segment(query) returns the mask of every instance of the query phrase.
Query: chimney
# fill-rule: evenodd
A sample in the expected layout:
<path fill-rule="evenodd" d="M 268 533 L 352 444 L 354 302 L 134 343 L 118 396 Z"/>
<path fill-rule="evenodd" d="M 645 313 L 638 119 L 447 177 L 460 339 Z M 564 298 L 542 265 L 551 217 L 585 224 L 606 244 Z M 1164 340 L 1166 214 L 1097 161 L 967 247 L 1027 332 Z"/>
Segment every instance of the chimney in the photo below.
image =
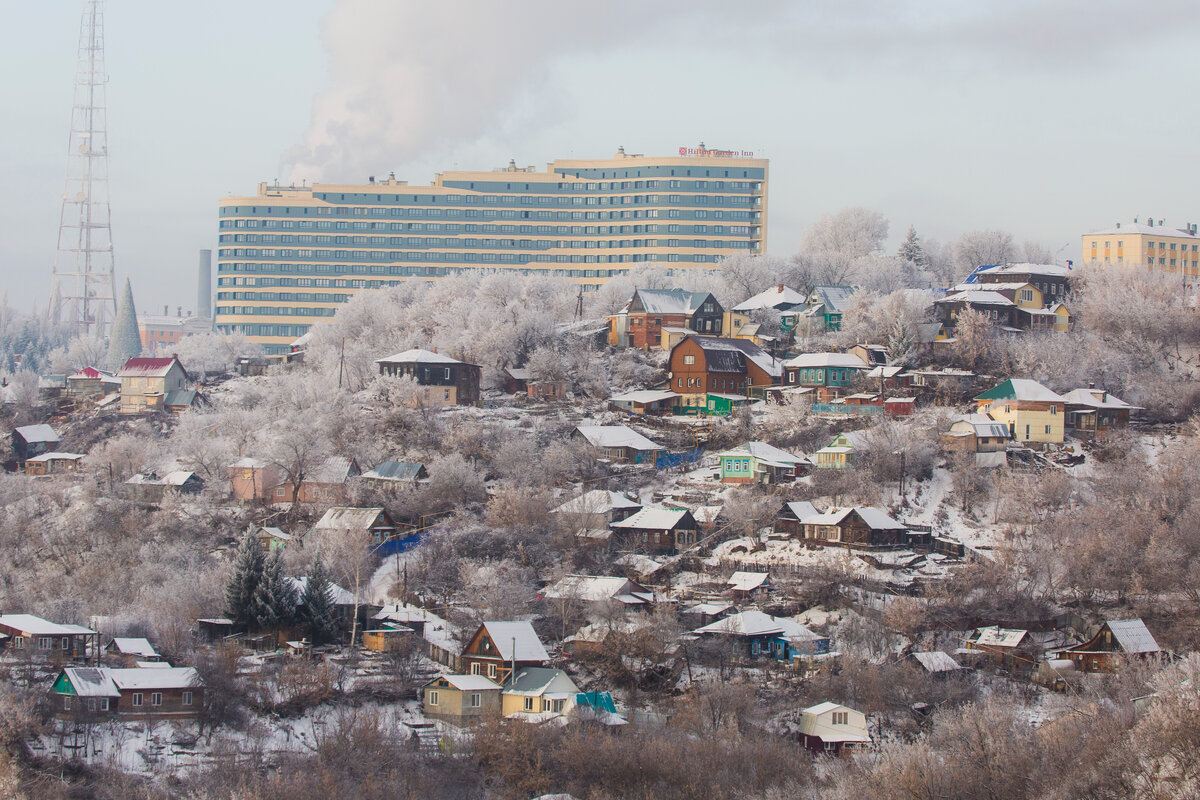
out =
<path fill-rule="evenodd" d="M 200 249 L 199 256 L 197 293 L 197 316 L 204 318 L 212 318 L 212 284 L 211 261 L 212 251 L 208 249 Z"/>
<path fill-rule="evenodd" d="M 169 305 L 165 304 L 164 305 L 164 316 L 169 316 Z"/>
<path fill-rule="evenodd" d="M 777 285 L 777 292 L 782 293 L 782 292 L 785 286 L 781 283 Z"/>
<path fill-rule="evenodd" d="M 182 317 L 182 306 L 177 306 L 177 317 Z"/>

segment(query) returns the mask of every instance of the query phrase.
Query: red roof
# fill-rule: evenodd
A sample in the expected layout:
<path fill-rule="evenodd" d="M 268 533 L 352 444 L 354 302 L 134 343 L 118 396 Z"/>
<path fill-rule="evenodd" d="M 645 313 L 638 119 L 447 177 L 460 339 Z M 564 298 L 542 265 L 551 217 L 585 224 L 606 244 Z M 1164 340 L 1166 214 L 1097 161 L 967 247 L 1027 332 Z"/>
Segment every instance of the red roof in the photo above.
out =
<path fill-rule="evenodd" d="M 118 377 L 162 377 L 166 375 L 174 364 L 179 363 L 178 359 L 173 356 L 165 358 L 136 357 L 128 359 L 124 366 L 118 373 Z"/>

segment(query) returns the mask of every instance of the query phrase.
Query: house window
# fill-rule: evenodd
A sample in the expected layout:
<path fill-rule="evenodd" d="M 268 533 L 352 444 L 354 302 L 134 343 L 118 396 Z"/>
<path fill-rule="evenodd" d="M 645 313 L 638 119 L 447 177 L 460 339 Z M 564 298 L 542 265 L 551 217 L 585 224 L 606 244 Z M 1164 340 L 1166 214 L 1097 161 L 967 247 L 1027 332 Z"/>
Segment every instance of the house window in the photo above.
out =
<path fill-rule="evenodd" d="M 193 701 L 193 693 L 190 691 L 183 691 L 181 697 L 181 705 L 186 706 L 191 706 Z"/>
<path fill-rule="evenodd" d="M 1045 432 L 1048 436 L 1051 432 L 1051 426 L 1046 424 L 1045 428 Z"/>
<path fill-rule="evenodd" d="M 1053 405 L 1050 408 L 1050 414 L 1053 415 L 1057 415 L 1057 407 Z"/>
<path fill-rule="evenodd" d="M 142 707 L 143 701 L 143 696 L 141 692 L 137 693 L 133 693 L 131 696 L 131 705 L 136 708 Z"/>
<path fill-rule="evenodd" d="M 61 650 L 70 650 L 70 637 L 63 637 L 61 644 Z"/>
<path fill-rule="evenodd" d="M 530 697 L 526 697 L 524 700 L 524 711 L 534 711 L 534 698 Z"/>
<path fill-rule="evenodd" d="M 848 712 L 833 712 L 832 717 L 832 721 L 834 725 L 843 725 L 848 724 Z"/>
<path fill-rule="evenodd" d="M 71 710 L 72 706 L 72 698 L 69 696 L 63 696 L 63 709 L 67 711 Z"/>
<path fill-rule="evenodd" d="M 154 692 L 151 696 L 151 706 L 162 706 L 162 693 L 158 692 Z"/>
<path fill-rule="evenodd" d="M 469 705 L 473 708 L 477 708 L 481 707 L 481 694 L 478 692 L 473 692 L 470 696 L 470 700 Z"/>
<path fill-rule="evenodd" d="M 110 703 L 109 698 L 100 698 L 100 711 L 109 711 L 110 707 Z"/>
<path fill-rule="evenodd" d="M 96 698 L 88 698 L 87 703 L 87 708 L 89 712 L 96 712 Z"/>
<path fill-rule="evenodd" d="M 39 637 L 39 649 L 46 650 L 52 649 L 53 645 L 51 637 Z"/>
<path fill-rule="evenodd" d="M 495 678 L 497 673 L 497 669 L 495 664 L 489 664 L 487 671 L 489 678 Z"/>
<path fill-rule="evenodd" d="M 683 355 L 683 363 L 686 365 L 691 365 L 695 364 L 695 355 Z"/>
<path fill-rule="evenodd" d="M 471 675 L 481 675 L 481 665 L 477 662 L 471 664 Z"/>
<path fill-rule="evenodd" d="M 439 703 L 439 691 L 430 691 L 428 696 L 429 698 L 429 704 L 432 706 L 437 706 Z"/>
<path fill-rule="evenodd" d="M 543 698 L 542 703 L 542 711 L 545 712 L 552 710 L 552 702 L 548 699 Z"/>

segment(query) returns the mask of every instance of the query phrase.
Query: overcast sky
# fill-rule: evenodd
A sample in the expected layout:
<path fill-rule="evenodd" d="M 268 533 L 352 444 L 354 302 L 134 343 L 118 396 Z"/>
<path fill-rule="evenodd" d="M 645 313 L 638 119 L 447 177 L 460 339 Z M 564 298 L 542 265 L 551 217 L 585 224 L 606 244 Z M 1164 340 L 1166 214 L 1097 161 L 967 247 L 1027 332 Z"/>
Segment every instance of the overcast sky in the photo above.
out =
<path fill-rule="evenodd" d="M 299 179 L 356 182 L 394 170 L 398 178 L 426 184 L 436 171 L 544 164 L 556 158 L 610 157 L 621 144 L 630 152 L 666 155 L 686 144 L 753 151 L 771 160 L 768 252 L 781 256 L 795 251 L 803 228 L 821 213 L 856 204 L 879 210 L 890 219 L 892 249 L 912 223 L 923 236 L 949 241 L 968 229 L 1001 228 L 1077 259 L 1081 232 L 1150 214 L 1176 225 L 1200 220 L 1194 197 L 1200 5 L 1192 0 L 1122 3 L 1099 0 L 975 2 L 655 2 L 651 0 L 486 2 L 377 0 L 216 0 L 190 5 L 148 0 L 110 0 L 106 6 L 111 187 L 118 279 L 131 275 L 140 310 L 194 306 L 196 250 L 215 246 L 217 204 L 222 195 L 254 193 L 258 181 Z M 0 137 L 0 283 L 17 309 L 45 303 L 49 288 L 65 168 L 80 2 L 0 2 Z"/>

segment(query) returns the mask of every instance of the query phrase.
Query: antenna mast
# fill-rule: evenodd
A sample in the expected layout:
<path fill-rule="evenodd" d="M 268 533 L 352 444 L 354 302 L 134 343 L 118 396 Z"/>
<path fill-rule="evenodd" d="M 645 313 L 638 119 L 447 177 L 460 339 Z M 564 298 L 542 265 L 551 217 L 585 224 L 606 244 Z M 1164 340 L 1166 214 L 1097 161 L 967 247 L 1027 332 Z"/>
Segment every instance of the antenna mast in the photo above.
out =
<path fill-rule="evenodd" d="M 85 0 L 81 21 L 66 172 L 49 312 L 50 322 L 70 326 L 75 335 L 105 336 L 115 314 L 115 280 L 108 179 L 108 163 L 105 86 L 107 82 L 104 57 L 103 0 Z"/>

